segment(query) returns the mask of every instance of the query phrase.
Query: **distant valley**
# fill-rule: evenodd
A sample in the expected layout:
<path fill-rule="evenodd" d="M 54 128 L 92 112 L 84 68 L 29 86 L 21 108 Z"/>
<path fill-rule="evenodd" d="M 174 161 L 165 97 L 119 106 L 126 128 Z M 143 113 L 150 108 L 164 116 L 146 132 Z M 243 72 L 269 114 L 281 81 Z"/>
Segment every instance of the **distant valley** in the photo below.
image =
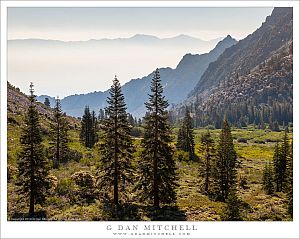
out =
<path fill-rule="evenodd" d="M 293 81 L 292 12 L 291 8 L 275 8 L 272 13 L 261 26 L 254 32 L 238 42 L 229 35 L 217 43 L 215 47 L 207 53 L 199 54 L 185 53 L 174 69 L 162 64 L 159 69 L 164 90 L 164 94 L 170 105 L 172 121 L 177 122 L 183 117 L 186 107 L 190 109 L 193 116 L 195 127 L 201 127 L 207 125 L 212 125 L 219 128 L 225 114 L 234 125 L 240 126 L 252 123 L 262 125 L 275 122 L 284 125 L 292 120 Z M 65 45 L 76 46 L 104 44 L 112 45 L 116 43 L 120 44 L 133 45 L 157 44 L 166 48 L 170 44 L 175 44 L 189 46 L 203 46 L 210 43 L 183 35 L 174 38 L 160 39 L 153 36 L 137 35 L 128 39 L 111 39 L 93 40 L 86 42 L 70 42 L 52 41 L 53 47 L 57 49 Z M 142 118 L 146 111 L 144 104 L 147 100 L 153 71 L 156 67 L 150 70 L 143 77 L 133 78 L 121 87 L 124 94 L 128 112 L 138 118 Z M 84 107 L 88 106 L 97 113 L 102 108 L 106 107 L 106 101 L 108 94 L 108 90 L 67 96 L 61 99 L 62 108 L 69 115 L 76 117 L 82 116 Z M 50 43 L 48 41 L 34 40 L 16 40 L 9 43 L 12 47 L 15 43 L 17 48 L 30 43 L 39 46 Z M 37 98 L 42 103 L 47 96 L 53 106 L 55 98 L 47 95 L 41 95 Z M 87 84 L 84 80 L 82 84 L 83 88 Z M 160 56 L 153 53 L 154 59 Z"/>
<path fill-rule="evenodd" d="M 9 80 L 13 85 L 17 85 L 23 92 L 27 91 L 29 82 L 36 82 L 37 95 L 46 94 L 54 97 L 59 96 L 63 98 L 69 95 L 78 94 L 85 94 L 96 91 L 104 91 L 108 89 L 115 75 L 117 75 L 122 85 L 130 80 L 143 77 L 158 67 L 168 67 L 175 68 L 178 63 L 183 56 L 188 53 L 195 54 L 200 54 L 208 52 L 215 47 L 222 38 L 206 41 L 186 35 L 180 35 L 168 38 L 160 38 L 150 35 L 137 34 L 129 38 L 103 39 L 93 39 L 86 41 L 64 41 L 48 39 L 22 39 L 8 40 L 8 70 Z"/>
<path fill-rule="evenodd" d="M 166 97 L 171 105 L 175 105 L 185 99 L 190 91 L 194 88 L 203 73 L 211 62 L 215 61 L 222 52 L 227 48 L 238 42 L 229 35 L 217 44 L 215 48 L 208 53 L 200 54 L 185 54 L 174 70 L 169 67 L 160 69 L 161 78 L 163 83 Z M 150 71 L 147 76 L 137 79 L 133 79 L 122 86 L 123 91 L 129 112 L 139 118 L 144 116 L 146 110 L 144 104 L 147 100 L 150 89 L 150 82 L 152 78 L 152 74 Z M 98 112 L 100 108 L 104 108 L 106 105 L 106 98 L 108 95 L 108 91 L 103 92 L 96 92 L 85 94 L 68 96 L 61 100 L 63 109 L 66 113 L 76 117 L 81 116 L 84 108 L 87 104 L 92 109 Z M 54 98 L 44 95 L 38 97 L 39 101 L 44 102 L 45 97 L 48 97 L 53 105 Z"/>

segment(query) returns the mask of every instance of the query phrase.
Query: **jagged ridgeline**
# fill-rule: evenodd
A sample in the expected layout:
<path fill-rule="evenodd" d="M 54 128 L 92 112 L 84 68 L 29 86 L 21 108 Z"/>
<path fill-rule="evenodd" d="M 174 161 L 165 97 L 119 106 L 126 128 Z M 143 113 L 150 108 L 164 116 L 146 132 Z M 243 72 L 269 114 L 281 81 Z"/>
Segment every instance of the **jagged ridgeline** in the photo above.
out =
<path fill-rule="evenodd" d="M 194 121 L 196 127 L 209 125 L 213 125 L 219 128 L 225 115 L 231 123 L 237 126 L 243 126 L 253 123 L 262 127 L 267 124 L 274 128 L 277 124 L 282 125 L 286 125 L 292 121 L 293 117 L 293 8 L 275 8 L 272 13 L 261 26 L 254 32 L 233 46 L 226 49 L 215 62 L 211 63 L 203 74 L 196 86 L 190 93 L 188 99 L 181 104 L 172 109 L 172 119 L 175 121 L 184 117 L 185 107 L 188 106 L 193 114 Z"/>

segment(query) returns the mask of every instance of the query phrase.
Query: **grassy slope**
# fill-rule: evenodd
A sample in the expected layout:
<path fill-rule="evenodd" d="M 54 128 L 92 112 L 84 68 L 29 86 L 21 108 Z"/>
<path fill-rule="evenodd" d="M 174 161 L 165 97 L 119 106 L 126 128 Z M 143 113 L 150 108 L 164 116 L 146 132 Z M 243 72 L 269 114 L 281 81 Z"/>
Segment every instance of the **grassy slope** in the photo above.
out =
<path fill-rule="evenodd" d="M 275 141 L 282 138 L 283 132 L 270 132 L 263 130 L 253 129 L 249 129 L 233 129 L 232 133 L 233 135 L 236 150 L 241 164 L 238 173 L 238 178 L 246 176 L 248 189 L 243 189 L 239 188 L 238 194 L 244 203 L 243 214 L 244 220 L 290 220 L 289 216 L 287 215 L 284 200 L 285 195 L 282 193 L 275 194 L 273 197 L 265 194 L 261 187 L 262 172 L 264 164 L 267 160 L 271 160 L 273 156 L 274 142 L 267 142 L 263 144 L 253 142 L 258 141 Z M 199 193 L 199 178 L 197 172 L 198 167 L 197 162 L 189 163 L 185 162 L 179 164 L 181 178 L 180 181 L 180 187 L 178 191 L 178 204 L 180 208 L 186 211 L 188 220 L 218 220 L 224 204 L 219 202 L 215 202 L 208 199 L 208 197 Z M 196 143 L 198 143 L 201 136 L 205 129 L 195 130 L 195 134 Z M 211 133 L 216 140 L 220 130 L 212 130 Z M 236 139 L 244 138 L 248 139 L 248 143 L 238 143 Z M 290 132 L 288 137 L 293 138 Z"/>
<path fill-rule="evenodd" d="M 271 160 L 274 146 L 274 142 L 258 143 L 254 143 L 261 141 L 273 141 L 282 137 L 282 133 L 261 130 L 249 128 L 250 129 L 234 129 L 232 132 L 234 139 L 236 149 L 241 163 L 238 173 L 238 177 L 243 176 L 247 177 L 248 189 L 239 189 L 239 194 L 244 203 L 243 215 L 245 220 L 290 220 L 286 212 L 283 193 L 276 194 L 272 197 L 265 194 L 261 188 L 261 181 L 263 165 L 266 160 Z M 70 198 L 73 193 L 74 184 L 70 178 L 73 173 L 81 170 L 90 171 L 95 176 L 96 170 L 96 166 L 100 157 L 97 147 L 92 150 L 87 149 L 81 145 L 78 139 L 79 132 L 73 129 L 70 133 L 71 142 L 69 143 L 70 148 L 75 149 L 83 154 L 82 158 L 79 162 L 71 161 L 57 170 L 52 170 L 51 174 L 57 177 L 60 193 L 57 193 L 58 189 L 54 190 L 45 207 L 49 219 L 68 220 L 109 220 L 109 214 L 100 200 L 90 204 L 73 202 Z M 207 196 L 201 194 L 200 190 L 200 179 L 198 175 L 199 162 L 178 161 L 177 163 L 179 178 L 179 187 L 177 191 L 177 209 L 166 207 L 161 216 L 155 220 L 219 220 L 224 203 L 211 201 Z M 124 220 L 153 220 L 151 208 L 136 202 L 131 197 L 132 203 L 130 207 L 130 211 Z M 16 153 L 19 147 L 18 139 L 20 132 L 20 127 L 9 125 L 8 140 L 8 144 L 9 164 L 15 165 Z M 8 214 L 10 218 L 14 212 L 26 212 L 27 208 L 25 202 L 16 203 L 19 196 L 15 193 L 14 179 L 8 185 Z M 200 138 L 205 129 L 195 129 L 196 150 L 198 148 Z M 211 130 L 213 137 L 217 140 L 220 130 Z M 236 139 L 246 138 L 248 143 L 238 143 Z M 135 144 L 138 148 L 140 140 L 135 138 Z"/>

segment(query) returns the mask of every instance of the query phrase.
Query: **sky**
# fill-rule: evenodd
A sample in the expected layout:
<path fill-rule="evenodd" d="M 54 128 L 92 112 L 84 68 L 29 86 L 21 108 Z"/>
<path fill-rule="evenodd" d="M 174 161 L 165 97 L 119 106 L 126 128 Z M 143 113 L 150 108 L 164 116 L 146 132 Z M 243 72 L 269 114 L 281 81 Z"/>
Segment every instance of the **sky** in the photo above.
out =
<path fill-rule="evenodd" d="M 115 38 L 126 38 L 138 34 L 153 35 L 162 38 L 171 37 L 184 34 L 206 40 L 224 37 L 229 34 L 238 40 L 242 39 L 260 27 L 265 18 L 271 14 L 273 8 L 252 7 L 238 8 L 209 8 L 205 7 L 189 8 L 140 8 L 99 8 L 53 8 L 49 7 L 39 8 L 14 8 L 8 8 L 8 39 L 30 39 L 34 38 L 70 41 L 86 41 L 90 39 Z M 25 89 L 25 81 L 32 79 L 38 82 L 34 85 L 39 85 L 39 93 L 48 93 L 55 95 L 54 82 L 62 81 L 60 77 L 51 78 L 53 85 L 44 82 L 40 77 L 56 70 L 56 65 L 78 66 L 78 62 L 72 61 L 59 63 L 60 59 L 57 56 L 56 63 L 40 66 L 35 64 L 42 61 L 37 59 L 32 63 L 29 56 L 25 57 L 24 54 L 38 55 L 36 48 L 31 51 L 14 51 L 10 59 L 9 81 L 20 86 L 21 90 Z M 85 63 L 82 67 L 82 79 L 69 71 L 64 79 L 67 85 L 73 84 L 65 89 L 60 89 L 59 94 L 63 96 L 70 94 L 90 92 L 96 90 L 107 90 L 110 86 L 110 79 L 106 80 L 91 75 L 88 68 L 84 68 Z M 115 74 L 119 73 L 122 85 L 132 78 L 141 77 L 150 73 L 153 66 L 151 63 L 147 69 L 147 59 L 151 58 L 152 49 L 143 49 L 151 55 L 145 55 L 143 61 L 135 62 L 136 55 L 128 51 L 123 58 L 123 67 L 121 72 L 112 72 L 113 65 L 107 65 L 101 69 L 106 79 L 112 74 L 111 80 Z M 180 51 L 177 55 L 170 55 L 168 59 L 170 52 L 159 51 L 164 61 L 157 61 L 157 67 L 175 67 L 182 56 Z M 80 58 L 80 54 L 86 58 L 94 53 L 83 49 L 82 53 L 78 52 L 76 56 Z M 121 52 L 106 49 L 104 54 L 117 55 Z M 25 64 L 29 64 L 36 69 L 31 68 L 20 70 Z M 47 55 L 45 50 L 45 55 L 39 57 L 48 59 L 56 57 Z M 90 86 L 80 87 L 83 80 Z M 89 80 L 84 77 L 85 70 L 91 79 Z M 97 78 L 97 87 L 93 84 Z M 43 59 L 43 63 L 50 63 Z M 60 68 L 56 76 L 60 75 Z M 204 52 L 191 52 L 195 54 Z M 95 74 L 101 73 L 95 70 Z M 129 63 L 127 68 L 125 62 Z M 44 51 L 39 50 L 39 54 Z M 61 73 L 66 75 L 65 71 Z"/>
<path fill-rule="evenodd" d="M 8 39 L 27 38 L 58 39 L 59 40 L 83 40 L 105 38 L 109 38 L 128 37 L 140 33 L 154 35 L 161 37 L 168 37 L 180 34 L 185 34 L 207 40 L 225 35 L 230 34 L 239 39 L 243 38 L 260 26 L 265 19 L 271 12 L 273 8 L 260 8 L 258 7 L 238 8 L 153 8 L 51 8 L 25 8 L 8 8 Z"/>

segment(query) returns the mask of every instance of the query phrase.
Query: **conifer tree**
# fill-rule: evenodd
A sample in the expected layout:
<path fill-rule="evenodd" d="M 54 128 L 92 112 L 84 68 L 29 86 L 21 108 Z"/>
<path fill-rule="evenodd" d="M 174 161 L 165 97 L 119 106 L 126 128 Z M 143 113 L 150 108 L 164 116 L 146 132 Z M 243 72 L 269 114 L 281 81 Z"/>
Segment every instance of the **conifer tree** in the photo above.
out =
<path fill-rule="evenodd" d="M 287 162 L 290 149 L 288 138 L 287 130 L 285 130 L 284 136 L 281 145 L 277 142 L 275 146 L 273 157 L 274 176 L 276 185 L 276 191 L 281 192 L 281 191 L 285 191 L 286 179 Z"/>
<path fill-rule="evenodd" d="M 92 127 L 91 128 L 91 143 L 93 147 L 98 140 L 97 131 L 97 125 L 98 123 L 95 111 L 92 111 L 91 118 L 92 121 L 91 122 Z"/>
<path fill-rule="evenodd" d="M 100 109 L 99 112 L 99 116 L 98 117 L 99 121 L 100 121 L 104 120 L 105 116 L 105 113 L 103 109 Z"/>
<path fill-rule="evenodd" d="M 287 168 L 287 164 L 290 148 L 287 129 L 286 127 L 282 143 L 280 149 L 280 187 L 280 191 L 285 191 L 286 181 L 286 176 L 287 178 L 286 172 Z"/>
<path fill-rule="evenodd" d="M 50 107 L 50 102 L 48 97 L 46 97 L 44 101 L 45 106 Z"/>
<path fill-rule="evenodd" d="M 200 142 L 201 142 L 200 146 L 200 150 L 204 157 L 204 163 L 202 168 L 200 168 L 200 176 L 204 177 L 204 190 L 207 194 L 210 190 L 210 187 L 209 187 L 212 182 L 212 171 L 214 170 L 216 153 L 215 145 L 210 133 L 209 130 L 206 133 L 201 136 Z"/>
<path fill-rule="evenodd" d="M 98 139 L 97 138 L 97 121 L 96 116 L 94 111 L 90 112 L 89 106 L 86 106 L 84 110 L 84 114 L 81 121 L 81 128 L 80 137 L 81 141 L 85 146 L 86 147 L 91 148 L 94 146 Z"/>
<path fill-rule="evenodd" d="M 280 132 L 278 121 L 276 120 L 273 125 L 273 126 L 272 130 L 278 132 Z"/>
<path fill-rule="evenodd" d="M 288 212 L 291 217 L 293 217 L 293 143 L 291 143 L 289 154 L 287 160 L 287 166 L 286 185 L 287 202 L 287 206 Z"/>
<path fill-rule="evenodd" d="M 39 120 L 39 115 L 35 105 L 35 97 L 34 92 L 33 85 L 31 82 L 30 87 L 30 105 L 27 111 L 25 122 L 25 126 L 22 131 L 22 134 L 20 140 L 22 150 L 18 157 L 18 173 L 17 186 L 20 186 L 18 190 L 21 196 L 29 200 L 29 216 L 33 218 L 35 210 L 35 204 L 40 204 L 42 205 L 45 201 L 48 189 L 50 188 L 49 182 L 47 179 L 49 172 L 48 162 L 44 154 L 44 148 L 42 142 L 42 137 L 41 128 Z"/>
<path fill-rule="evenodd" d="M 240 206 L 241 202 L 236 193 L 236 191 L 235 189 L 231 189 L 226 200 L 227 204 L 222 213 L 221 218 L 224 221 L 241 221 L 242 219 L 241 215 L 240 214 Z"/>
<path fill-rule="evenodd" d="M 83 144 L 87 147 L 91 147 L 91 138 L 90 140 L 91 124 L 92 118 L 89 107 L 90 106 L 86 106 L 84 110 L 84 113 L 81 120 L 81 124 L 80 139 Z"/>
<path fill-rule="evenodd" d="M 51 125 L 51 132 L 50 136 L 51 142 L 50 142 L 53 155 L 53 160 L 55 169 L 56 168 L 58 168 L 61 162 L 63 162 L 67 161 L 69 149 L 67 143 L 68 145 L 69 140 L 68 135 L 68 124 L 66 118 L 63 113 L 61 107 L 60 99 L 58 98 L 57 98 L 55 103 L 54 112 L 54 119 Z"/>
<path fill-rule="evenodd" d="M 184 133 L 182 129 L 182 127 L 180 127 L 178 131 L 177 137 L 176 148 L 178 149 L 182 149 L 184 144 Z"/>
<path fill-rule="evenodd" d="M 274 175 L 274 179 L 276 187 L 276 190 L 277 192 L 280 191 L 280 175 L 281 171 L 280 166 L 280 159 L 279 144 L 277 140 L 276 142 L 273 155 L 273 165 L 274 171 L 273 169 Z"/>
<path fill-rule="evenodd" d="M 178 133 L 177 148 L 189 153 L 189 157 L 192 161 L 195 157 L 194 148 L 195 148 L 194 137 L 193 128 L 193 124 L 192 119 L 189 111 L 186 107 L 186 111 L 185 116 L 183 120 L 182 125 Z"/>
<path fill-rule="evenodd" d="M 136 116 L 134 119 L 134 125 L 137 126 L 138 126 L 138 122 Z"/>
<path fill-rule="evenodd" d="M 133 117 L 129 112 L 128 114 L 128 119 L 129 123 L 131 126 L 135 126 L 135 122 Z"/>
<path fill-rule="evenodd" d="M 236 152 L 234 148 L 233 139 L 231 134 L 231 130 L 228 122 L 226 118 L 225 118 L 220 136 L 219 143 L 217 150 L 217 168 L 218 172 L 217 174 L 217 178 L 219 189 L 220 196 L 222 201 L 225 201 L 227 198 L 230 190 L 233 190 L 236 186 L 237 174 L 236 170 L 237 164 L 237 157 Z"/>
<path fill-rule="evenodd" d="M 140 117 L 138 120 L 138 126 L 142 126 L 142 119 Z"/>
<path fill-rule="evenodd" d="M 274 179 L 272 167 L 270 163 L 271 162 L 266 162 L 264 167 L 263 174 L 263 188 L 267 194 L 272 195 L 274 192 L 274 184 L 273 186 Z"/>
<path fill-rule="evenodd" d="M 105 109 L 107 117 L 104 121 L 102 129 L 104 131 L 100 146 L 101 156 L 101 164 L 99 170 L 99 187 L 109 191 L 113 188 L 113 202 L 117 209 L 118 208 L 120 199 L 119 195 L 120 191 L 126 197 L 127 185 L 133 183 L 133 178 L 132 155 L 134 151 L 132 139 L 130 135 L 131 128 L 130 127 L 126 111 L 126 106 L 124 97 L 122 93 L 120 84 L 117 78 L 115 78 L 109 92 L 109 96 L 107 100 L 108 105 Z"/>
<path fill-rule="evenodd" d="M 147 111 L 144 121 L 145 127 L 144 138 L 142 141 L 143 150 L 140 165 L 140 178 L 138 183 L 136 189 L 140 191 L 140 198 L 143 200 L 153 200 L 153 204 L 155 208 L 159 208 L 161 203 L 171 203 L 176 200 L 175 187 L 177 186 L 176 181 L 175 162 L 172 156 L 173 152 L 170 144 L 171 142 L 171 131 L 168 122 L 168 113 L 167 111 L 168 103 L 163 94 L 163 90 L 158 69 L 153 73 L 153 78 L 151 82 L 151 93 L 149 96 L 149 101 L 145 103 Z"/>

